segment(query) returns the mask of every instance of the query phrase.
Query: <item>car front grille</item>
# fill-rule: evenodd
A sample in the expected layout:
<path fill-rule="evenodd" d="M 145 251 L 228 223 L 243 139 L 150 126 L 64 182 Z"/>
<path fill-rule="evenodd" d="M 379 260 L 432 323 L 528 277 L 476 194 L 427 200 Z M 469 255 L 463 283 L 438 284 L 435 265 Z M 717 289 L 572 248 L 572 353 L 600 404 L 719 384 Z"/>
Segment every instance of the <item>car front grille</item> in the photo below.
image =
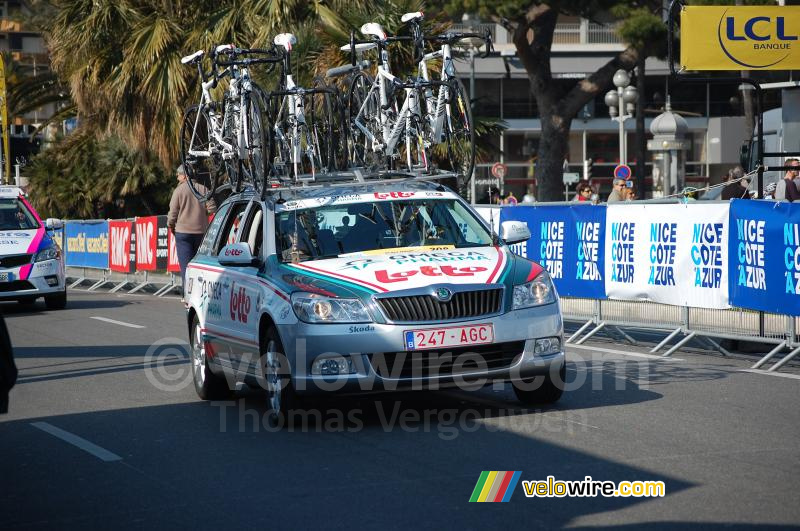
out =
<path fill-rule="evenodd" d="M 378 298 L 376 300 L 383 312 L 390 321 L 397 322 L 442 321 L 457 319 L 479 317 L 500 312 L 502 307 L 503 292 L 502 288 L 487 289 L 459 292 L 454 293 L 449 301 L 444 302 L 431 295 L 420 295 Z"/>
<path fill-rule="evenodd" d="M 525 341 L 510 342 L 452 348 L 441 351 L 414 351 L 372 354 L 368 356 L 371 365 L 377 374 L 383 378 L 399 379 L 408 378 L 427 378 L 467 373 L 481 373 L 486 371 L 511 367 L 524 350 Z"/>
<path fill-rule="evenodd" d="M 0 257 L 0 267 L 5 268 L 10 268 L 17 267 L 31 263 L 32 254 L 24 254 L 20 255 L 16 255 L 10 256 Z"/>
<path fill-rule="evenodd" d="M 0 282 L 0 292 L 11 292 L 16 291 L 31 290 L 35 288 L 29 281 L 25 280 L 17 280 L 9 282 Z"/>

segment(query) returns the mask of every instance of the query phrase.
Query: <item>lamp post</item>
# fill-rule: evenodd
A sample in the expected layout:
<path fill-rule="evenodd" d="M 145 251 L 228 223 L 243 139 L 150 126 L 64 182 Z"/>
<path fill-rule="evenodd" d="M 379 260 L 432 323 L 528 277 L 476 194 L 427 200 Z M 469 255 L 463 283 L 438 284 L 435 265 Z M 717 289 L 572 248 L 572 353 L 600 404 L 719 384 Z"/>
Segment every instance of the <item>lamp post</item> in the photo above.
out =
<path fill-rule="evenodd" d="M 609 114 L 611 118 L 619 123 L 619 146 L 620 151 L 619 160 L 620 164 L 627 164 L 624 122 L 628 119 L 633 117 L 636 102 L 638 98 L 638 91 L 634 86 L 630 86 L 630 77 L 627 71 L 620 69 L 613 75 L 613 83 L 617 88 L 606 93 L 604 101 L 609 108 Z"/>

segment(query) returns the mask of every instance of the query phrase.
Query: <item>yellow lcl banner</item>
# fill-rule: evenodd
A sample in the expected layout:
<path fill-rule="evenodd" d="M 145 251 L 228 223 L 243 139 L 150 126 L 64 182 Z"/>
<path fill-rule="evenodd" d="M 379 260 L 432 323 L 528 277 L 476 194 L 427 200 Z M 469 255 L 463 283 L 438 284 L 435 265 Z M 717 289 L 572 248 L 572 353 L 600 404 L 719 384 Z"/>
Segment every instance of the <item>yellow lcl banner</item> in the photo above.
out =
<path fill-rule="evenodd" d="M 800 7 L 788 6 L 685 6 L 681 12 L 681 35 L 680 60 L 682 69 L 698 71 L 707 70 L 791 70 L 800 69 Z"/>

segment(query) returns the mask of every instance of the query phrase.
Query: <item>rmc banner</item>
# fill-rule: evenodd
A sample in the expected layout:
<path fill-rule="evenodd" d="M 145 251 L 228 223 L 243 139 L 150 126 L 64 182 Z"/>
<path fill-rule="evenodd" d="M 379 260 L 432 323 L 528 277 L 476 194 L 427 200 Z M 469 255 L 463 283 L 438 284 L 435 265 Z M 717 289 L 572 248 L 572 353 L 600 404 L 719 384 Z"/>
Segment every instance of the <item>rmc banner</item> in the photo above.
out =
<path fill-rule="evenodd" d="M 104 220 L 89 221 L 66 221 L 64 233 L 66 255 L 65 262 L 66 266 L 107 269 L 109 265 L 109 235 L 108 222 Z"/>
<path fill-rule="evenodd" d="M 800 69 L 800 7 L 782 6 L 683 6 L 681 13 L 681 48 L 680 52 L 681 68 L 687 70 L 791 70 Z"/>
<path fill-rule="evenodd" d="M 646 300 L 674 305 L 723 309 L 729 307 L 728 288 L 728 226 L 729 204 L 640 204 L 610 204 L 606 210 L 605 266 L 605 287 L 608 298 L 627 300 Z"/>
<path fill-rule="evenodd" d="M 730 225 L 733 232 L 729 242 L 730 266 L 730 300 L 732 305 L 774 313 L 800 316 L 800 204 L 767 202 L 744 200 L 733 200 L 730 209 Z"/>
<path fill-rule="evenodd" d="M 568 206 L 520 206 L 503 208 L 500 215 L 500 222 L 513 220 L 526 222 L 531 232 L 531 237 L 527 243 L 526 256 L 546 267 L 561 295 L 601 299 L 606 298 L 605 287 L 603 275 L 606 208 L 601 206 L 581 205 Z"/>

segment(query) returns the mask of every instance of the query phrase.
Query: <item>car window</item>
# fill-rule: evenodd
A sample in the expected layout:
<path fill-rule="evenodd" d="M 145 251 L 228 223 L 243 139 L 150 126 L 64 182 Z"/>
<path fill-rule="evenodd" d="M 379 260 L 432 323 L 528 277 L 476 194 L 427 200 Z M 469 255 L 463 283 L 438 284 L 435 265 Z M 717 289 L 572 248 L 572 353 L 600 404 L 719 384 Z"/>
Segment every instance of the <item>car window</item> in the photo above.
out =
<path fill-rule="evenodd" d="M 24 203 L 20 199 L 14 198 L 5 198 L 0 201 L 0 230 L 14 230 L 21 229 L 23 230 L 39 228 L 40 225 L 34 216 Z"/>
<path fill-rule="evenodd" d="M 491 236 L 469 208 L 454 199 L 432 199 L 410 200 L 382 201 L 331 205 L 305 209 L 289 210 L 276 214 L 276 237 L 278 256 L 282 261 L 297 261 L 335 257 L 344 254 L 408 247 L 466 247 L 491 245 Z"/>
<path fill-rule="evenodd" d="M 243 226 L 242 233 L 242 237 L 241 241 L 248 243 L 253 257 L 261 257 L 261 252 L 263 245 L 263 222 L 264 218 L 263 209 L 260 205 L 256 205 L 251 209 L 246 222 Z"/>
<path fill-rule="evenodd" d="M 227 218 L 224 223 L 221 235 L 217 243 L 214 254 L 218 254 L 222 247 L 237 242 L 240 228 L 242 224 L 243 217 L 249 203 L 243 201 L 234 203 Z"/>
<path fill-rule="evenodd" d="M 211 223 L 207 229 L 202 243 L 197 253 L 199 255 L 213 255 L 214 246 L 217 236 L 224 221 L 227 213 L 230 208 L 230 202 L 220 207 L 217 211 Z"/>

